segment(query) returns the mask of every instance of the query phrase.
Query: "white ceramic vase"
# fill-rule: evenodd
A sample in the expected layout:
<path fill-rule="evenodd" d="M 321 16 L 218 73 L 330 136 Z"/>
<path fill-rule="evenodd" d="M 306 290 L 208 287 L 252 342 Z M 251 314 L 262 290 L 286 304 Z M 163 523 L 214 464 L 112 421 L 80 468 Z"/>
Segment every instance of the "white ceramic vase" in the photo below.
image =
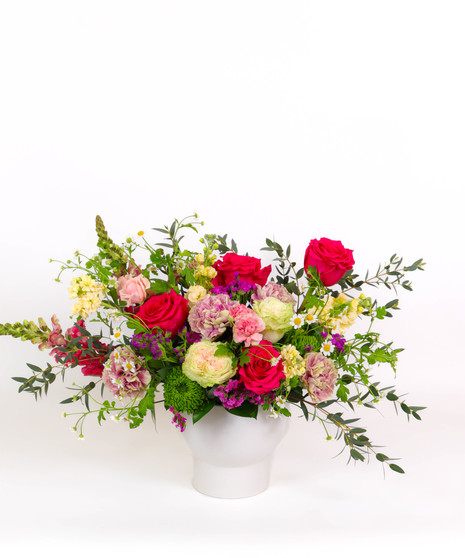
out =
<path fill-rule="evenodd" d="M 235 416 L 221 407 L 217 406 L 195 424 L 190 420 L 183 435 L 192 452 L 194 460 L 193 486 L 198 491 L 206 495 L 219 498 L 244 498 L 256 495 L 266 490 L 269 484 L 270 472 L 274 450 L 285 435 L 289 427 L 289 419 L 285 417 L 273 418 L 259 408 L 257 419 Z"/>

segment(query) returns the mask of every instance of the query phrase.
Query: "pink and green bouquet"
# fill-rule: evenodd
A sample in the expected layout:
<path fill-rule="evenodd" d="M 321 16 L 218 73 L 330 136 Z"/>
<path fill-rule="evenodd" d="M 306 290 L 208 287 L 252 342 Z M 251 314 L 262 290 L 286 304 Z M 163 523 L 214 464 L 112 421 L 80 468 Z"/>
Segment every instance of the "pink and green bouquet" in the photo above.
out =
<path fill-rule="evenodd" d="M 73 428 L 82 439 L 85 420 L 94 414 L 99 423 L 108 418 L 127 422 L 132 429 L 138 426 L 161 405 L 172 415 L 172 423 L 182 431 L 199 421 L 216 406 L 229 413 L 254 419 L 260 411 L 280 421 L 295 414 L 322 424 L 329 440 L 331 429 L 349 451 L 349 459 L 364 461 L 371 454 L 397 472 L 404 472 L 391 458 L 378 451 L 354 416 L 343 416 L 344 411 L 354 412 L 357 406 L 372 408 L 384 397 L 408 416 L 419 420 L 422 407 L 411 406 L 390 386 L 382 386 L 373 375 L 376 365 L 387 364 L 395 372 L 399 351 L 391 342 L 385 343 L 374 329 L 376 321 L 392 317 L 399 309 L 397 297 L 383 304 L 362 292 L 374 287 L 413 289 L 405 274 L 424 268 L 421 258 L 407 267 L 397 255 L 363 279 L 354 272 L 353 252 L 338 241 L 323 238 L 311 240 L 297 263 L 292 261 L 291 248 L 268 238 L 262 250 L 273 254 L 272 263 L 265 266 L 259 258 L 240 254 L 234 240 L 217 234 L 203 234 L 195 252 L 180 247 L 186 234 L 195 235 L 202 224 L 195 215 L 152 230 L 163 236 L 153 245 L 142 230 L 118 245 L 111 240 L 100 217 L 95 218 L 99 252 L 91 258 L 77 251 L 72 259 L 62 262 L 57 282 L 65 270 L 75 272 L 68 289 L 72 301 L 72 324 L 65 330 L 53 314 L 50 327 L 44 320 L 0 324 L 0 335 L 9 335 L 38 344 L 39 349 L 49 351 L 50 361 L 45 367 L 27 363 L 32 375 L 12 378 L 20 384 L 19 391 L 42 396 L 59 375 L 72 380 L 70 397 L 60 402 L 66 406 L 76 403 L 80 408 L 63 414 L 75 420 Z M 187 416 L 193 417 L 188 427 Z"/>

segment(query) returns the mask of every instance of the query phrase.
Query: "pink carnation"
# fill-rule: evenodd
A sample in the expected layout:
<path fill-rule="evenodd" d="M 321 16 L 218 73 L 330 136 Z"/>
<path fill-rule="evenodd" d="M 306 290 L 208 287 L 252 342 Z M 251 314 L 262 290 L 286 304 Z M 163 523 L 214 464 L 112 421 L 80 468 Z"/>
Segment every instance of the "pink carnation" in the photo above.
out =
<path fill-rule="evenodd" d="M 236 343 L 242 343 L 242 341 L 247 348 L 251 345 L 258 345 L 264 336 L 261 333 L 266 327 L 265 323 L 252 309 L 248 308 L 244 305 L 235 306 L 231 311 L 231 315 L 234 321 L 233 338 Z"/>
<path fill-rule="evenodd" d="M 252 296 L 252 300 L 261 300 L 270 297 L 276 298 L 282 302 L 287 303 L 292 303 L 294 306 L 296 303 L 296 299 L 283 285 L 279 285 L 273 282 L 268 282 L 264 287 L 257 286 L 257 290 Z"/>
<path fill-rule="evenodd" d="M 307 387 L 309 394 L 313 401 L 317 403 L 328 400 L 332 396 L 337 378 L 337 371 L 333 361 L 320 353 L 314 352 L 306 354 L 304 358 L 306 370 L 303 380 Z"/>
<path fill-rule="evenodd" d="M 132 306 L 136 304 L 141 304 L 145 299 L 147 295 L 146 291 L 150 286 L 150 281 L 145 276 L 141 275 L 134 276 L 130 275 L 119 277 L 117 291 L 118 296 L 121 300 L 125 301 L 127 306 Z"/>
<path fill-rule="evenodd" d="M 230 324 L 230 313 L 233 308 L 239 305 L 239 302 L 231 300 L 227 294 L 209 295 L 201 300 L 190 310 L 188 321 L 192 331 L 201 334 L 203 339 L 208 339 L 212 340 L 222 335 Z"/>
<path fill-rule="evenodd" d="M 141 364 L 138 357 L 127 347 L 121 347 L 112 352 L 105 366 L 102 377 L 104 383 L 117 398 L 131 397 L 135 397 L 142 394 L 149 383 L 151 378 L 150 373 Z"/>

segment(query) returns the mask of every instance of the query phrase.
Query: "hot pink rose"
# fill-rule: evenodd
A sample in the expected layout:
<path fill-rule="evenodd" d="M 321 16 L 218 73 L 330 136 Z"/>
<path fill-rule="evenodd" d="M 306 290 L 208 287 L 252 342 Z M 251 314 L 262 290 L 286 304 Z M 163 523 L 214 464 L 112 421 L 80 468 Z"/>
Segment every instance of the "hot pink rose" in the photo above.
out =
<path fill-rule="evenodd" d="M 306 273 L 309 266 L 316 268 L 322 282 L 326 286 L 331 286 L 337 283 L 344 275 L 348 271 L 352 269 L 355 262 L 352 255 L 353 251 L 345 248 L 340 241 L 335 241 L 325 238 L 319 240 L 313 239 L 307 248 L 304 259 L 304 266 Z"/>
<path fill-rule="evenodd" d="M 265 323 L 252 309 L 248 308 L 244 305 L 239 305 L 231 309 L 230 314 L 234 321 L 233 338 L 236 343 L 241 343 L 243 342 L 246 347 L 259 344 L 263 337 L 261 333 L 266 327 Z"/>
<path fill-rule="evenodd" d="M 257 258 L 253 257 L 238 255 L 229 251 L 223 256 L 222 260 L 219 260 L 212 265 L 217 270 L 217 275 L 212 281 L 213 285 L 218 286 L 225 285 L 232 281 L 236 278 L 234 274 L 238 273 L 240 280 L 249 282 L 253 284 L 265 285 L 268 277 L 271 272 L 271 265 L 261 268 L 261 260 Z"/>
<path fill-rule="evenodd" d="M 183 328 L 186 323 L 189 312 L 187 299 L 172 290 L 169 292 L 150 296 L 147 300 L 137 311 L 136 317 L 140 319 L 142 323 L 150 329 L 157 327 L 161 328 L 165 333 L 170 332 L 175 335 Z"/>
<path fill-rule="evenodd" d="M 141 275 L 134 276 L 132 275 L 127 275 L 119 278 L 118 283 L 117 292 L 118 296 L 121 300 L 125 301 L 127 306 L 132 306 L 136 304 L 141 304 L 146 298 L 147 294 L 147 290 L 150 286 L 150 282 L 145 276 Z"/>
<path fill-rule="evenodd" d="M 247 389 L 257 394 L 264 394 L 278 388 L 282 379 L 286 379 L 283 369 L 282 359 L 279 359 L 280 353 L 273 347 L 271 342 L 267 341 L 261 341 L 259 345 L 251 347 L 247 352 L 250 358 L 250 362 L 246 364 L 239 369 L 238 374 L 240 379 Z"/>

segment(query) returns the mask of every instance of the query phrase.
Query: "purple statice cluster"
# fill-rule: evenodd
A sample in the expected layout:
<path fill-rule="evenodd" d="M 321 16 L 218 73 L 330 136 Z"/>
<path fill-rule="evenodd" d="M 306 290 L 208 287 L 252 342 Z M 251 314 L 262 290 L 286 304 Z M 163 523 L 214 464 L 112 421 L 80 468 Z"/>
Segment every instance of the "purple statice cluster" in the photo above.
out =
<path fill-rule="evenodd" d="M 240 275 L 236 272 L 234 275 L 234 279 L 225 285 L 214 286 L 209 293 L 214 294 L 228 294 L 232 299 L 235 294 L 244 295 L 256 291 L 257 285 L 251 283 L 247 281 L 240 279 Z"/>
<path fill-rule="evenodd" d="M 224 408 L 229 409 L 235 408 L 241 406 L 246 399 L 253 404 L 258 406 L 265 404 L 265 396 L 257 394 L 243 388 L 242 384 L 237 380 L 229 380 L 227 384 L 219 386 L 214 390 L 213 394 L 219 398 Z"/>
<path fill-rule="evenodd" d="M 200 334 L 196 332 L 190 331 L 185 327 L 182 331 L 181 333 L 185 333 L 186 337 L 186 340 L 189 345 L 199 342 L 202 338 Z"/>
<path fill-rule="evenodd" d="M 331 338 L 331 342 L 335 347 L 338 350 L 342 353 L 344 352 L 344 346 L 346 342 L 346 339 L 341 336 L 340 334 L 334 333 Z"/>
<path fill-rule="evenodd" d="M 165 336 L 160 333 L 156 335 L 147 333 L 134 334 L 131 340 L 131 344 L 135 347 L 142 350 L 148 350 L 152 355 L 155 360 L 163 355 L 162 354 L 161 345 L 170 342 L 170 338 Z"/>
<path fill-rule="evenodd" d="M 172 423 L 177 427 L 175 428 L 180 428 L 181 433 L 182 431 L 183 433 L 186 427 L 186 418 L 184 417 L 172 407 L 169 407 L 169 411 L 173 413 Z"/>
<path fill-rule="evenodd" d="M 137 349 L 149 351 L 154 359 L 163 358 L 163 352 L 162 347 L 164 346 L 166 352 L 173 352 L 179 360 L 180 364 L 184 361 L 185 353 L 184 347 L 177 347 L 173 346 L 171 337 L 166 336 L 161 332 L 156 334 L 144 333 L 132 335 L 131 344 Z M 190 345 L 201 340 L 201 336 L 197 333 L 188 331 L 186 327 L 179 334 L 185 333 L 186 337 L 186 341 Z"/>

